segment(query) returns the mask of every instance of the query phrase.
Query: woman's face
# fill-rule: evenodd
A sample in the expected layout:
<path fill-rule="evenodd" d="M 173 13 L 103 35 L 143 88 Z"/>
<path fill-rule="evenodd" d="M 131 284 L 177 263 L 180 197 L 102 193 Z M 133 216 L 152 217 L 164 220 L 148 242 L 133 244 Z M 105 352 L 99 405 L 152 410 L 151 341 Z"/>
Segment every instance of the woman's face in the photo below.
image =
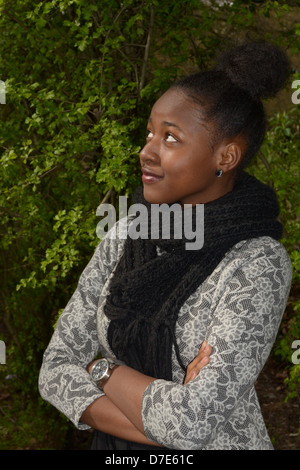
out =
<path fill-rule="evenodd" d="M 154 104 L 148 123 L 146 144 L 140 153 L 140 158 L 143 174 L 142 179 L 144 187 L 144 196 L 147 201 L 154 204 L 181 202 L 181 204 L 192 204 L 205 203 L 218 198 L 225 193 L 221 178 L 217 178 L 215 173 L 218 168 L 218 160 L 220 160 L 220 152 L 219 147 L 213 152 L 210 144 L 208 127 L 201 120 L 199 109 L 183 92 L 177 89 L 170 89 Z"/>

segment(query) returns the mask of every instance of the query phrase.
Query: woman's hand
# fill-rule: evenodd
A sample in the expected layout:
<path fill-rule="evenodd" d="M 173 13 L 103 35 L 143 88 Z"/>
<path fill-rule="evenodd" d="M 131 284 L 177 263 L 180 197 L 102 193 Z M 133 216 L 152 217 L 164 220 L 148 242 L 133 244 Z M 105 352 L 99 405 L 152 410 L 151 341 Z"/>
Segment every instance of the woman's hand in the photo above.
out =
<path fill-rule="evenodd" d="M 185 385 L 196 377 L 199 373 L 202 368 L 209 363 L 210 357 L 211 351 L 212 353 L 212 347 L 206 343 L 208 341 L 204 341 L 197 355 L 193 361 L 188 365 L 186 375 L 184 381 L 184 385 Z"/>

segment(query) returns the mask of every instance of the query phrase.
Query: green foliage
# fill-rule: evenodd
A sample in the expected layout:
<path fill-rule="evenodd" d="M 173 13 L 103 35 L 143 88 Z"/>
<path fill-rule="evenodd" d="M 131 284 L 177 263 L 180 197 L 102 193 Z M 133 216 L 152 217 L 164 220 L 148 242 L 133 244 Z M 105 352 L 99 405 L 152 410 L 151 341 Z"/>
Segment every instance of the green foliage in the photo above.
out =
<path fill-rule="evenodd" d="M 299 191 L 300 169 L 298 158 L 300 154 L 300 106 L 293 106 L 287 111 L 275 114 L 269 120 L 269 128 L 263 146 L 251 168 L 252 172 L 259 178 L 264 180 L 274 187 L 278 197 L 280 205 L 280 218 L 284 228 L 284 235 L 282 241 L 295 261 L 294 280 L 300 282 L 299 261 L 297 266 L 296 260 L 298 257 L 300 222 L 299 218 L 300 212 L 300 196 Z"/>
<path fill-rule="evenodd" d="M 207 68 L 220 47 L 250 31 L 253 37 L 261 37 L 261 22 L 264 18 L 281 19 L 289 8 L 285 2 L 245 2 L 237 0 L 221 7 L 213 0 L 209 6 L 199 0 L 171 0 L 165 3 L 154 0 L 60 0 L 44 1 L 22 0 L 0 0 L 1 50 L 0 77 L 6 84 L 6 105 L 0 105 L 0 234 L 1 326 L 8 350 L 7 373 L 17 375 L 22 384 L 21 393 L 36 404 L 36 414 L 45 412 L 38 399 L 37 378 L 43 352 L 49 340 L 55 320 L 75 288 L 79 275 L 99 241 L 96 236 L 96 210 L 102 199 L 114 203 L 118 195 L 130 195 L 140 182 L 138 152 L 144 141 L 145 126 L 153 101 L 179 76 L 194 70 Z M 263 152 L 272 173 L 261 163 L 258 168 L 263 179 L 272 181 L 279 193 L 282 206 L 282 217 L 286 227 L 285 242 L 295 266 L 295 283 L 299 282 L 299 257 L 297 241 L 297 181 L 299 146 L 299 127 L 299 107 L 293 111 L 277 115 L 270 122 L 271 128 Z M 275 36 L 267 31 L 262 34 L 294 52 L 300 49 L 299 22 L 280 29 Z M 294 322 L 299 325 L 299 314 L 295 313 Z M 0 436 L 7 431 L 0 428 Z"/>
<path fill-rule="evenodd" d="M 251 168 L 251 172 L 257 177 L 273 186 L 277 193 L 281 209 L 280 218 L 284 227 L 284 235 L 282 241 L 290 255 L 293 267 L 293 282 L 287 310 L 283 320 L 274 350 L 275 354 L 279 356 L 286 361 L 288 373 L 287 382 L 291 392 L 290 397 L 300 396 L 300 383 L 299 364 L 292 364 L 291 357 L 293 353 L 292 342 L 300 339 L 300 302 L 299 298 L 300 278 L 300 259 L 299 244 L 300 222 L 300 195 L 299 191 L 300 171 L 299 159 L 300 153 L 300 105 L 291 107 L 287 112 L 278 113 L 271 117 L 269 121 L 270 127 L 260 153 Z"/>

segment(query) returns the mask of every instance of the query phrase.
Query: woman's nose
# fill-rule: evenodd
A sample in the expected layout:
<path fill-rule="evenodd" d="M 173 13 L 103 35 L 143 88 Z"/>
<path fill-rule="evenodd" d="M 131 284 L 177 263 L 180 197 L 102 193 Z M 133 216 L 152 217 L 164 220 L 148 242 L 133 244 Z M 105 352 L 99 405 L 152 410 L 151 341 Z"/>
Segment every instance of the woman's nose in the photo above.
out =
<path fill-rule="evenodd" d="M 151 141 L 147 142 L 140 152 L 140 159 L 142 163 L 159 163 L 160 160 L 159 153 L 157 146 Z"/>

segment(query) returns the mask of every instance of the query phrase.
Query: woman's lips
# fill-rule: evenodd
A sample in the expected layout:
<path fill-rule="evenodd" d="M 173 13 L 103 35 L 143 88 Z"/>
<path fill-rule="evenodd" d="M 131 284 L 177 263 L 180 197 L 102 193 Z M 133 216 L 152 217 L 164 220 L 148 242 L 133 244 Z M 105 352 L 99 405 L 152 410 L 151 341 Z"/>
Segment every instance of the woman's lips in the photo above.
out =
<path fill-rule="evenodd" d="M 150 184 L 155 183 L 162 179 L 164 177 L 162 176 L 157 174 L 147 170 L 147 169 L 142 168 L 142 174 L 143 172 L 142 179 L 143 183 Z"/>

